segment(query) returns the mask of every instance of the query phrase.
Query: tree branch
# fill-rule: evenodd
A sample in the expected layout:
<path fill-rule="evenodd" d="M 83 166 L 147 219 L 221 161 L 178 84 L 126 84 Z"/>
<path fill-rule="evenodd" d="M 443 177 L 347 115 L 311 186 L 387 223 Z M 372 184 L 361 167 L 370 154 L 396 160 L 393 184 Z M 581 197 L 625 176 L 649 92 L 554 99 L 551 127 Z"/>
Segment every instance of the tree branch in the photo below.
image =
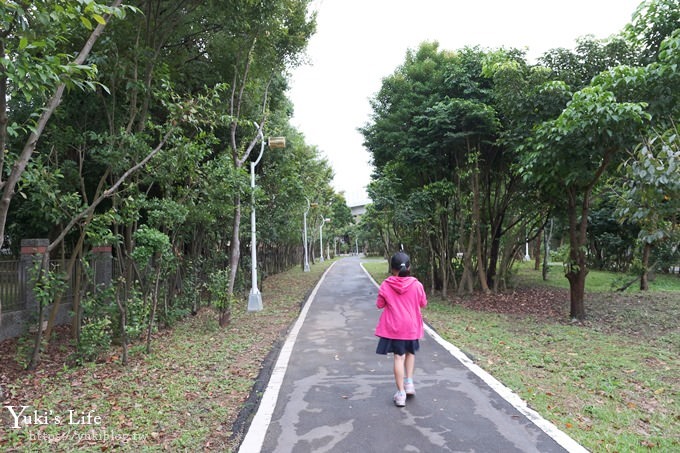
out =
<path fill-rule="evenodd" d="M 21 178 L 36 147 L 39 139 L 52 115 L 56 110 L 61 101 L 65 88 L 65 84 L 61 83 L 57 88 L 55 92 L 48 102 L 39 118 L 35 128 L 31 133 L 3 188 L 2 194 L 0 200 L 0 238 L 3 238 L 10 204 L 17 184 Z M 82 65 L 87 58 L 92 48 L 97 40 L 102 34 L 110 16 L 105 19 L 105 23 L 97 25 L 74 61 L 74 65 Z M 119 7 L 123 0 L 114 0 L 111 6 L 113 8 Z"/>
<path fill-rule="evenodd" d="M 99 197 L 94 200 L 92 204 L 82 211 L 76 216 L 72 218 L 68 225 L 64 228 L 60 234 L 47 248 L 47 254 L 58 246 L 68 233 L 79 221 L 93 213 L 96 208 L 101 202 L 115 193 L 118 188 L 127 178 L 152 159 L 163 147 L 173 132 L 172 128 L 165 135 L 155 149 L 150 152 L 144 159 L 129 169 L 108 189 L 103 192 Z"/>

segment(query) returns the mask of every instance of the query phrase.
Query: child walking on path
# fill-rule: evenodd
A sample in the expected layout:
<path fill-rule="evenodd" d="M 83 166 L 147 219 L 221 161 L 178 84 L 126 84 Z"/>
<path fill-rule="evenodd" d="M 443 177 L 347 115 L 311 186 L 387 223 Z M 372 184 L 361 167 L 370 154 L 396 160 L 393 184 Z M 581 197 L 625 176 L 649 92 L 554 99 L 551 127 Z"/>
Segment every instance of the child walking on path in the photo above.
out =
<path fill-rule="evenodd" d="M 427 305 L 426 295 L 422 284 L 415 278 L 410 276 L 410 257 L 401 251 L 391 256 L 390 265 L 393 274 L 383 281 L 379 289 L 376 305 L 382 312 L 374 334 L 380 338 L 376 353 L 381 354 L 394 353 L 394 373 L 397 390 L 394 396 L 394 401 L 397 406 L 401 407 L 405 406 L 407 395 L 412 396 L 416 394 L 413 379 L 415 364 L 415 354 L 419 347 L 419 339 L 423 337 L 424 332 L 421 308 Z"/>

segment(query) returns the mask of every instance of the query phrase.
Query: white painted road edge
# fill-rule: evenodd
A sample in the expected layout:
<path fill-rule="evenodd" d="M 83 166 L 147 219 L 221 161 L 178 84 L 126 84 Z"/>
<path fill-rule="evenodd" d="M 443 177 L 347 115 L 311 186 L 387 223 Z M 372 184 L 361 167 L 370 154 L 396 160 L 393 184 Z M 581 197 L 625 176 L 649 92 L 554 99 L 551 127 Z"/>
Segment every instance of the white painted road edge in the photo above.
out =
<path fill-rule="evenodd" d="M 336 263 L 335 261 L 324 273 L 307 300 L 297 320 L 283 345 L 267 386 L 261 400 L 259 407 L 239 448 L 239 453 L 251 453 L 260 452 L 276 406 L 284 376 L 286 372 L 291 354 L 297 337 L 318 290 L 330 270 Z"/>
<path fill-rule="evenodd" d="M 570 453 L 588 453 L 588 450 L 579 444 L 569 436 L 528 406 L 518 395 L 476 364 L 458 348 L 445 340 L 425 323 L 425 330 L 429 336 L 441 345 L 467 368 L 482 380 L 494 391 L 525 416 L 540 429 L 544 432 Z M 377 288 L 379 285 L 361 263 L 363 269 Z"/>

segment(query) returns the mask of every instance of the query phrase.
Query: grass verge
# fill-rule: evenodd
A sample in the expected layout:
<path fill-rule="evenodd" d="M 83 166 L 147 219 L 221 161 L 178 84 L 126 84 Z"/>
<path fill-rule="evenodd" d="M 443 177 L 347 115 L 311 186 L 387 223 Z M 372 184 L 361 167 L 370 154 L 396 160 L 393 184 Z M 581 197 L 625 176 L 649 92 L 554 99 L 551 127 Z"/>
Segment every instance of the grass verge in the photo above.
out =
<path fill-rule="evenodd" d="M 609 281 L 618 277 L 605 275 L 595 279 L 601 292 L 589 292 L 587 300 L 588 322 L 581 324 L 571 324 L 564 318 L 548 317 L 530 310 L 526 313 L 509 306 L 506 313 L 494 306 L 494 312 L 466 309 L 469 300 L 461 299 L 442 300 L 432 296 L 424 314 L 426 320 L 441 336 L 473 357 L 475 362 L 523 398 L 532 408 L 591 451 L 604 452 L 619 452 L 680 451 L 680 329 L 677 322 L 680 316 L 680 291 L 661 291 L 646 293 L 635 291 L 623 293 L 603 292 Z M 379 283 L 386 277 L 384 261 L 369 261 L 364 265 Z M 523 285 L 544 285 L 537 277 L 541 273 L 519 269 Z M 569 302 L 567 296 L 564 301 L 565 311 Z M 523 304 L 531 303 L 525 297 Z M 547 291 L 546 296 L 557 294 Z"/>
<path fill-rule="evenodd" d="M 516 284 L 520 286 L 543 286 L 556 287 L 568 289 L 570 284 L 564 275 L 564 269 L 562 263 L 551 263 L 548 268 L 548 281 L 542 280 L 540 271 L 534 270 L 534 262 L 524 262 L 516 265 L 514 279 Z M 639 277 L 632 275 L 606 271 L 590 270 L 586 280 L 587 290 L 592 293 L 597 292 L 614 292 L 627 285 L 626 293 L 631 294 L 639 293 Z M 650 277 L 650 292 L 667 291 L 675 291 L 680 292 L 680 279 L 677 275 L 652 273 Z"/>
<path fill-rule="evenodd" d="M 113 353 L 105 363 L 90 364 L 76 369 L 63 368 L 57 372 L 51 367 L 25 374 L 13 382 L 1 382 L 0 451 L 62 452 L 103 451 L 211 451 L 230 452 L 239 444 L 245 423 L 239 423 L 238 416 L 255 404 L 249 396 L 258 379 L 264 360 L 282 339 L 299 313 L 301 305 L 332 261 L 312 265 L 310 272 L 304 273 L 298 268 L 267 278 L 262 286 L 264 311 L 248 314 L 246 301 L 233 308 L 231 325 L 223 329 L 219 327 L 216 313 L 207 308 L 170 330 L 159 333 L 153 340 L 152 354 L 146 355 L 135 348 L 128 367 L 122 367 Z M 16 414 L 26 407 L 16 428 L 14 415 L 4 406 L 12 406 Z"/>

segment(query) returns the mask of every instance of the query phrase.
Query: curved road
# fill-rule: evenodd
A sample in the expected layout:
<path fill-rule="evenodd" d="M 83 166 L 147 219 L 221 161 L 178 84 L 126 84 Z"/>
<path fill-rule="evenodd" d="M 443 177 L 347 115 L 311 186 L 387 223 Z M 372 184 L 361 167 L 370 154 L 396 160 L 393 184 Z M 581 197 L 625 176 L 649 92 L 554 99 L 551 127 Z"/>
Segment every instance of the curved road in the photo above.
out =
<path fill-rule="evenodd" d="M 241 445 L 239 453 L 276 452 L 294 453 L 311 452 L 424 452 L 586 452 L 582 447 L 530 409 L 516 396 L 429 329 L 416 356 L 415 380 L 417 395 L 408 399 L 405 409 L 396 407 L 391 400 L 395 390 L 391 357 L 374 354 L 378 339 L 372 334 L 380 313 L 375 306 L 378 286 L 361 267 L 359 257 L 340 259 L 331 266 L 308 299 L 281 352 L 257 412 Z"/>

